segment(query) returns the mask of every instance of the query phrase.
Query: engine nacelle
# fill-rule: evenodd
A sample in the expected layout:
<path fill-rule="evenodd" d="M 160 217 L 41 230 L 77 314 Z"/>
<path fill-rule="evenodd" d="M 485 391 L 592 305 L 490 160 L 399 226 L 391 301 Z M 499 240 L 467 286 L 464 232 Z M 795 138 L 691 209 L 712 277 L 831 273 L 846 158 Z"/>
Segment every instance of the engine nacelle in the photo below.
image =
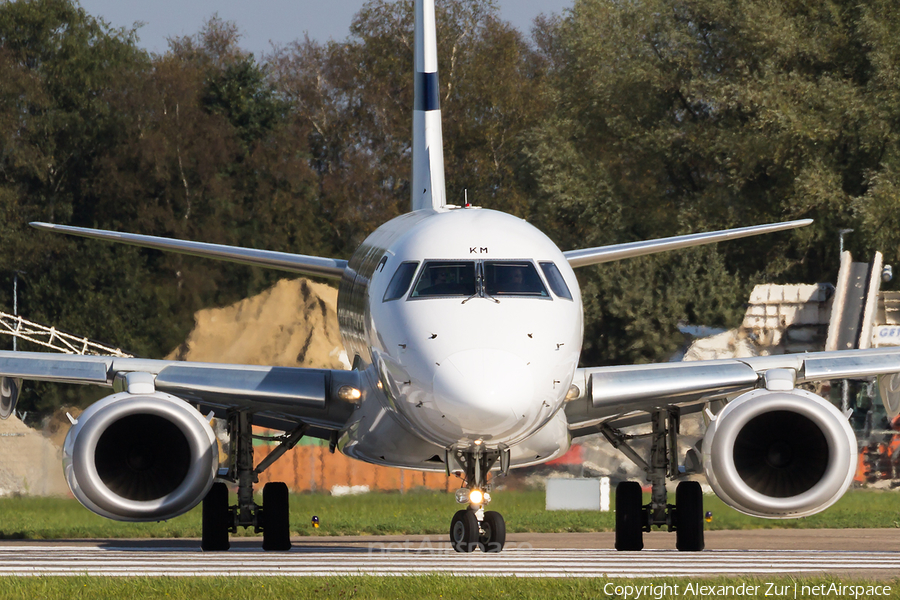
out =
<path fill-rule="evenodd" d="M 215 435 L 209 424 L 200 413 L 179 398 L 163 393 L 133 394 L 122 392 L 107 397 L 91 405 L 70 429 L 63 448 L 65 476 L 72 493 L 85 507 L 102 516 L 121 521 L 158 521 L 175 517 L 191 509 L 202 500 L 211 487 L 218 468 L 218 449 Z"/>
<path fill-rule="evenodd" d="M 21 391 L 22 380 L 10 377 L 0 377 L 0 419 L 4 420 L 8 418 L 14 413 Z"/>
<path fill-rule="evenodd" d="M 830 506 L 840 498 L 852 482 L 857 464 L 857 442 L 846 418 L 831 403 L 805 390 L 775 391 L 760 389 L 742 395 L 726 405 L 711 423 L 703 440 L 703 466 L 710 485 L 722 500 L 737 510 L 749 515 L 768 518 L 793 518 L 814 514 Z"/>

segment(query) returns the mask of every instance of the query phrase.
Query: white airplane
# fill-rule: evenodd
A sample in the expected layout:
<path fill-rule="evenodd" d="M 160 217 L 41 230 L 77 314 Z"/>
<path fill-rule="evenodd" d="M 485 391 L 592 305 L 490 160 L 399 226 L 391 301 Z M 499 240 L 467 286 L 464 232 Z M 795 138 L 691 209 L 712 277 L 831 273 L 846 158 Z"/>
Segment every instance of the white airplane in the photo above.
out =
<path fill-rule="evenodd" d="M 653 488 L 651 502 L 644 506 L 639 482 L 622 482 L 616 491 L 616 549 L 641 550 L 643 532 L 656 525 L 676 532 L 679 550 L 702 551 L 704 514 L 700 484 L 684 480 L 677 485 L 675 506 L 667 504 L 666 481 L 702 471 L 719 497 L 740 512 L 767 518 L 801 517 L 826 509 L 848 489 L 856 466 L 857 444 L 846 417 L 825 400 L 797 386 L 814 380 L 883 376 L 882 390 L 900 389 L 900 353 L 890 350 L 848 351 L 686 363 L 578 368 L 583 333 L 581 296 L 573 268 L 808 225 L 806 220 L 562 252 L 550 239 L 522 219 L 495 211 L 446 204 L 438 87 L 434 0 L 416 0 L 415 97 L 411 211 L 379 227 L 348 261 L 39 223 L 36 228 L 340 280 L 338 311 L 344 345 L 354 365 L 350 371 L 179 362 L 131 358 L 0 352 L 0 413 L 6 418 L 13 411 L 23 379 L 112 387 L 114 393 L 90 406 L 71 428 L 64 445 L 64 468 L 71 491 L 85 507 L 105 517 L 125 521 L 158 521 L 175 517 L 203 502 L 202 549 L 225 551 L 240 526 L 262 530 L 265 550 L 290 549 L 287 488 L 282 482 L 265 485 L 261 507 L 252 498 L 257 475 L 305 436 L 330 440 L 331 449 L 373 464 L 460 474 L 464 482 L 455 497 L 463 507 L 452 518 L 449 537 L 456 551 L 501 551 L 506 540 L 502 515 L 488 510 L 493 472 L 546 462 L 565 454 L 573 437 L 600 433 L 644 470 Z M 710 423 L 700 448 L 678 456 L 679 416 L 703 410 Z M 252 423 L 284 431 L 276 450 L 258 465 L 253 465 Z M 209 418 L 226 418 L 232 446 L 230 462 L 221 466 Z M 649 422 L 650 453 L 644 457 L 631 446 L 623 427 Z M 229 507 L 227 481 L 238 485 L 237 504 Z"/>

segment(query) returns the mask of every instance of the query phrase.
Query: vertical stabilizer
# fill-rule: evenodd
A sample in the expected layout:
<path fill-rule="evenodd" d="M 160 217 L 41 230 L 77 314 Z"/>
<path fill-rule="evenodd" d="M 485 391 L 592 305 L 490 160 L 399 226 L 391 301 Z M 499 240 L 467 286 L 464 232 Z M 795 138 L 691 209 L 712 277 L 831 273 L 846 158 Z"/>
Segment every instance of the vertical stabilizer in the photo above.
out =
<path fill-rule="evenodd" d="M 415 0 L 415 97 L 413 119 L 413 159 L 411 199 L 411 210 L 438 209 L 446 205 L 446 200 L 438 72 L 434 0 Z"/>

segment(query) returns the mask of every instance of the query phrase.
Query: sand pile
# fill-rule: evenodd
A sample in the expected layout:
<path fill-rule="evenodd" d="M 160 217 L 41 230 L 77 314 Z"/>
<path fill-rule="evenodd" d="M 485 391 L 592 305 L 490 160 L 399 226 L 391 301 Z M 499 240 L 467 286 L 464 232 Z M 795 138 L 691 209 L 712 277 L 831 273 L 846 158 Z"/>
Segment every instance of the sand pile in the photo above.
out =
<path fill-rule="evenodd" d="M 349 369 L 350 365 L 343 350 L 337 319 L 337 289 L 305 279 L 280 281 L 273 287 L 259 294 L 226 307 L 198 311 L 195 315 L 195 327 L 185 342 L 166 358 L 189 361 L 339 369 Z"/>

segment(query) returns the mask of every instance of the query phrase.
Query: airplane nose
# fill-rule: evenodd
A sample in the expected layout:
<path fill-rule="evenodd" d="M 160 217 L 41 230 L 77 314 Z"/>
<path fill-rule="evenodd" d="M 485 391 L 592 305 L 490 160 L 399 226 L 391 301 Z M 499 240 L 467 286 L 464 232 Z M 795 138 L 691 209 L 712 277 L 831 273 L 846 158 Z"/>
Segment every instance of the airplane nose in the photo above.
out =
<path fill-rule="evenodd" d="M 450 422 L 461 427 L 463 435 L 500 435 L 508 432 L 522 422 L 528 423 L 533 416 L 531 407 L 534 390 L 532 374 L 523 359 L 511 353 L 500 350 L 482 349 L 473 349 L 456 353 L 444 359 L 436 370 L 433 382 L 433 388 L 436 405 Z"/>

